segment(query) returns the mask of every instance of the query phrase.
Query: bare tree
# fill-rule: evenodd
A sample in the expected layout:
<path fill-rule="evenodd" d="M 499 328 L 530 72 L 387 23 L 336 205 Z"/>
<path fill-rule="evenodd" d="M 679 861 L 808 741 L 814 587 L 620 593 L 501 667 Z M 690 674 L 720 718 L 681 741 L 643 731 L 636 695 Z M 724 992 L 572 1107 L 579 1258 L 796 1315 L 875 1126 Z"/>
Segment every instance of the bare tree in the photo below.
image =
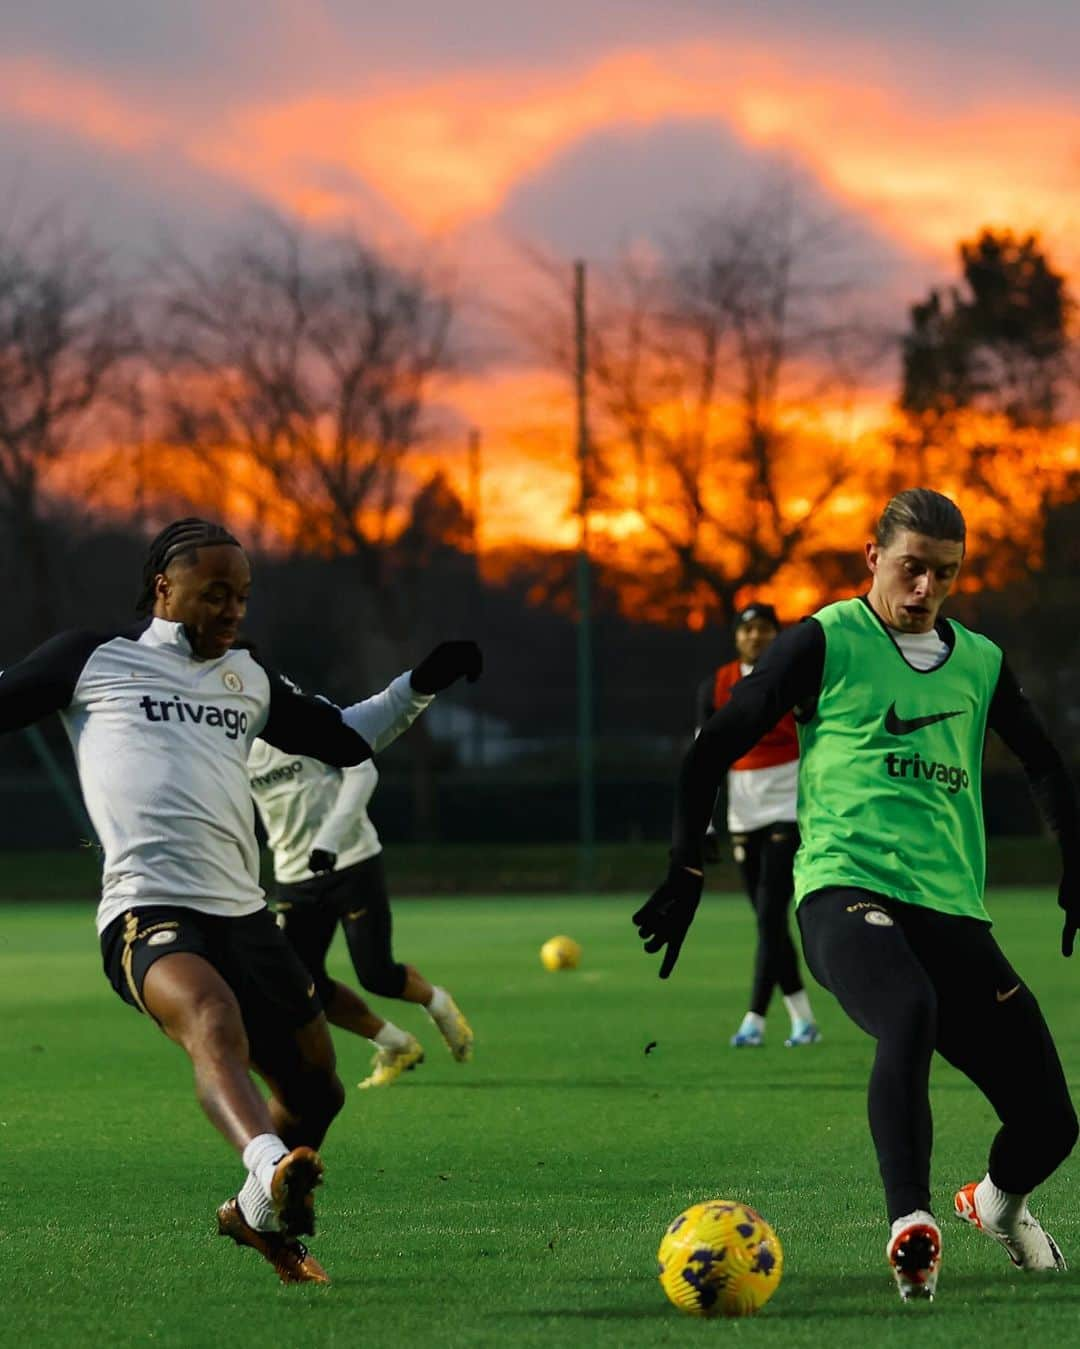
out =
<path fill-rule="evenodd" d="M 120 371 L 138 347 L 131 308 L 110 271 L 106 257 L 84 235 L 67 231 L 59 220 L 44 217 L 20 235 L 0 239 L 0 515 L 6 541 L 18 563 L 34 637 L 40 639 L 56 627 L 54 568 L 48 545 L 50 512 L 73 510 L 72 489 L 85 485 L 73 460 L 99 437 L 104 410 L 114 396 Z M 66 502 L 61 503 L 56 476 L 63 470 Z"/>
<path fill-rule="evenodd" d="M 164 270 L 163 386 L 168 440 L 194 453 L 204 469 L 226 482 L 233 499 L 242 498 L 256 534 L 330 556 L 351 554 L 387 638 L 402 641 L 404 618 L 387 570 L 389 538 L 408 494 L 407 460 L 425 434 L 425 415 L 433 381 L 450 366 L 451 302 L 428 274 L 399 268 L 352 235 L 317 239 L 284 222 L 276 221 L 231 245 L 207 268 L 173 254 Z"/>
<path fill-rule="evenodd" d="M 800 208 L 789 191 L 767 193 L 751 208 L 708 216 L 663 254 L 623 258 L 615 268 L 591 275 L 589 385 L 600 468 L 592 505 L 599 513 L 635 512 L 643 529 L 629 565 L 624 544 L 596 531 L 596 558 L 620 577 L 620 588 L 639 613 L 685 617 L 696 610 L 731 617 L 740 591 L 772 582 L 787 566 L 818 548 L 823 514 L 852 476 L 854 454 L 827 419 L 850 405 L 860 384 L 889 348 L 889 337 L 853 313 L 854 287 L 840 229 Z M 548 354 L 563 365 L 569 351 L 547 337 Z"/>
<path fill-rule="evenodd" d="M 223 516 L 246 518 L 245 531 L 253 544 L 284 543 L 300 551 L 350 559 L 352 584 L 333 598 L 354 637 L 348 655 L 352 687 L 379 680 L 407 662 L 412 608 L 392 541 L 415 490 L 408 459 L 424 438 L 433 382 L 450 367 L 451 300 L 428 271 L 398 267 L 352 234 L 318 237 L 280 220 L 231 244 L 206 268 L 173 253 L 163 268 L 161 375 L 167 441 L 192 461 L 196 496 L 210 501 L 216 484 Z M 433 751 L 422 723 L 409 738 L 420 833 L 434 833 Z"/>
<path fill-rule="evenodd" d="M 825 421 L 826 410 L 848 406 L 861 380 L 887 344 L 849 311 L 852 290 L 837 252 L 844 242 L 836 227 L 799 210 L 787 193 L 769 195 L 749 210 L 705 219 L 665 261 L 665 295 L 652 318 L 649 345 L 636 338 L 631 361 L 604 352 L 603 327 L 597 341 L 595 384 L 615 433 L 631 434 L 636 459 L 651 466 L 651 483 L 635 489 L 635 505 L 654 544 L 655 578 L 661 603 L 715 610 L 730 619 L 740 591 L 764 585 L 817 546 L 822 514 L 852 476 L 852 454 Z M 633 313 L 627 333 L 643 327 L 639 313 Z M 644 398 L 627 391 L 645 382 Z"/>

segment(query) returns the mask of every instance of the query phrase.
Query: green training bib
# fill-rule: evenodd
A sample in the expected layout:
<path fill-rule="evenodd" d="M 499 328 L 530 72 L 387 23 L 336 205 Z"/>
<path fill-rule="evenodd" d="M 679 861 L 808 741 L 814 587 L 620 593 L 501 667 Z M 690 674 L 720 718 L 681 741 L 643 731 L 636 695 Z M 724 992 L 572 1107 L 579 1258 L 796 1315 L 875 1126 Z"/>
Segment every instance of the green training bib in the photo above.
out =
<path fill-rule="evenodd" d="M 827 606 L 813 616 L 825 633 L 825 657 L 820 696 L 814 714 L 799 726 L 800 756 L 798 820 L 802 841 L 795 863 L 795 902 L 826 886 L 853 886 L 946 913 L 989 921 L 983 902 L 986 852 L 982 802 L 982 758 L 988 712 L 1003 658 L 996 644 L 950 620 L 956 643 L 942 666 L 924 673 L 913 669 L 867 603 L 856 598 Z"/>

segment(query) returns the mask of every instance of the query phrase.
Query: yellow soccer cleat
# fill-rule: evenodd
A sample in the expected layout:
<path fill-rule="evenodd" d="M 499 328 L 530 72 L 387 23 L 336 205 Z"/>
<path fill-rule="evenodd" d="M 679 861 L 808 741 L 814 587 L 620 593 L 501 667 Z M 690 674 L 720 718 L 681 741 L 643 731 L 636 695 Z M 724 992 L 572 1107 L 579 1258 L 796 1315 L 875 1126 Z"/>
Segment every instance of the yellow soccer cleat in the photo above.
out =
<path fill-rule="evenodd" d="M 368 1077 L 358 1084 L 358 1088 L 384 1087 L 393 1083 L 403 1072 L 411 1070 L 424 1060 L 424 1049 L 416 1038 L 410 1035 L 406 1043 L 399 1048 L 378 1047 L 372 1059 L 372 1070 Z"/>
<path fill-rule="evenodd" d="M 445 998 L 445 1004 L 441 1011 L 436 1013 L 429 1010 L 429 1014 L 437 1027 L 455 1061 L 466 1062 L 472 1058 L 474 1038 L 473 1032 L 467 1020 L 453 999 L 447 994 Z"/>

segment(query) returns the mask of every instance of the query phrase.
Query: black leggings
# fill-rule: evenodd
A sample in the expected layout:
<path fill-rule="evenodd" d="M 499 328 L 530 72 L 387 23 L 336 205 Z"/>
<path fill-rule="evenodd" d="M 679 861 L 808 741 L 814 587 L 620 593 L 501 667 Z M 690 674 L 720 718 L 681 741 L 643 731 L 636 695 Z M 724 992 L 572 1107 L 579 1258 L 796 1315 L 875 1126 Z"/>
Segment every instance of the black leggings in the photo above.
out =
<path fill-rule="evenodd" d="M 852 1020 L 878 1041 L 869 1086 L 869 1121 L 884 1184 L 889 1221 L 917 1209 L 929 1210 L 932 1125 L 929 1097 L 930 1060 L 935 1049 L 984 1093 L 1002 1122 L 990 1149 L 988 1171 L 994 1183 L 1006 1193 L 1027 1194 L 1048 1177 L 1068 1155 L 1077 1139 L 1077 1121 L 1056 1049 L 1036 1000 L 1003 955 L 986 923 L 892 900 L 859 889 L 827 888 L 808 896 L 797 909 L 806 960 L 815 977 L 834 995 Z"/>
<path fill-rule="evenodd" d="M 295 885 L 278 885 L 276 907 L 283 932 L 313 977 L 323 1004 L 329 1007 L 334 983 L 326 971 L 326 956 L 340 921 L 358 980 L 366 991 L 381 997 L 400 998 L 408 976 L 405 965 L 395 962 L 392 947 L 392 921 L 381 853 L 351 866 Z"/>
<path fill-rule="evenodd" d="M 797 992 L 803 988 L 796 951 L 789 928 L 788 911 L 793 891 L 792 866 L 799 843 L 798 829 L 794 822 L 779 822 L 756 831 L 731 835 L 735 859 L 739 865 L 747 895 L 756 915 L 758 935 L 749 1010 L 762 1016 L 766 1014 L 774 989 L 778 986 L 784 996 Z"/>

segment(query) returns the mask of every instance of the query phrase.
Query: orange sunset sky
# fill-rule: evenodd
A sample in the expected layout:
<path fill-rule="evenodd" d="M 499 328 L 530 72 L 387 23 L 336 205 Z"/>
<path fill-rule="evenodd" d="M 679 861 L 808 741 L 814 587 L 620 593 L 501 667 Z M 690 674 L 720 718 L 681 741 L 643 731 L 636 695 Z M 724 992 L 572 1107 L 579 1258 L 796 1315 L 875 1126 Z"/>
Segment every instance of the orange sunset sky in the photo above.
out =
<path fill-rule="evenodd" d="M 0 17 L 0 176 L 7 227 L 49 204 L 89 227 L 135 273 L 164 236 L 206 253 L 262 206 L 330 228 L 349 221 L 401 256 L 431 256 L 455 275 L 460 318 L 482 359 L 438 392 L 447 417 L 425 463 L 439 458 L 461 482 L 467 429 L 483 433 L 485 543 L 574 540 L 571 412 L 562 383 L 544 370 L 490 316 L 523 301 L 534 284 L 521 246 L 601 262 L 625 247 L 657 246 L 695 212 L 724 207 L 782 172 L 814 205 L 842 219 L 879 282 L 879 310 L 902 327 L 905 307 L 953 270 L 956 242 L 987 224 L 1041 232 L 1058 264 L 1073 274 L 1080 265 L 1080 105 L 1074 74 L 1080 51 L 1080 7 L 1064 0 L 856 3 L 852 0 L 765 0 L 755 5 L 688 0 L 516 4 L 486 0 L 401 0 L 393 6 L 314 0 L 157 5 L 138 0 L 41 0 Z M 885 415 L 896 377 L 888 372 L 843 413 L 844 434 L 855 437 Z"/>

